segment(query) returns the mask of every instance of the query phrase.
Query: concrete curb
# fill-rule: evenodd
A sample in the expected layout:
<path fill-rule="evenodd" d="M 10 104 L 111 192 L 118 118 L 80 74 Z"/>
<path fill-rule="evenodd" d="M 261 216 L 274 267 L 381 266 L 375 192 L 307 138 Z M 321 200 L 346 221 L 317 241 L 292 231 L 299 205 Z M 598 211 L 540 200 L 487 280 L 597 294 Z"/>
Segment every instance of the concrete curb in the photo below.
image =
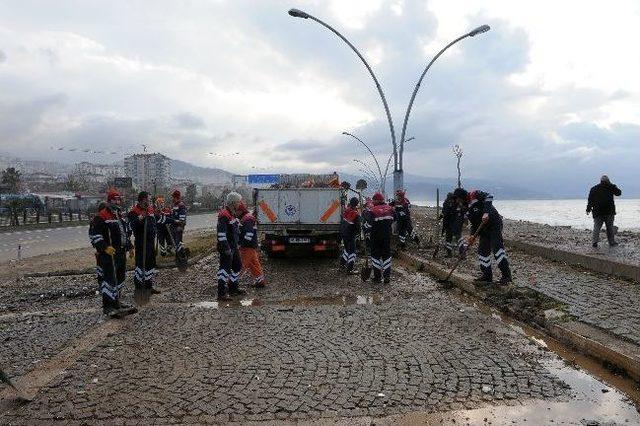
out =
<path fill-rule="evenodd" d="M 543 327 L 547 334 L 564 344 L 568 345 L 591 357 L 625 371 L 633 380 L 640 381 L 640 346 L 588 324 L 578 321 L 559 322 L 547 320 L 542 324 L 537 322 L 528 324 L 537 327 Z M 439 279 L 445 278 L 450 270 L 435 262 L 404 252 L 399 252 L 398 256 L 402 260 L 407 262 L 419 270 L 426 272 Z M 482 300 L 487 300 L 487 294 L 474 286 L 472 276 L 465 274 L 454 272 L 450 278 L 450 282 L 466 292 Z"/>
<path fill-rule="evenodd" d="M 32 273 L 23 275 L 26 278 L 55 277 L 74 276 L 95 274 L 95 268 L 86 268 L 84 269 L 68 270 L 39 273 Z M 193 257 L 188 259 L 188 265 L 192 266 L 194 265 L 205 257 L 213 253 L 215 250 L 203 252 Z M 157 265 L 156 269 L 160 270 L 177 268 L 177 265 L 173 264 L 167 264 L 165 265 Z M 134 268 L 128 268 L 126 272 L 132 272 Z"/>
<path fill-rule="evenodd" d="M 601 258 L 540 245 L 513 239 L 506 239 L 505 243 L 509 246 L 529 254 L 539 256 L 550 260 L 562 262 L 575 266 L 579 266 L 592 271 L 632 280 L 636 282 L 640 282 L 640 265 L 634 265 Z"/>

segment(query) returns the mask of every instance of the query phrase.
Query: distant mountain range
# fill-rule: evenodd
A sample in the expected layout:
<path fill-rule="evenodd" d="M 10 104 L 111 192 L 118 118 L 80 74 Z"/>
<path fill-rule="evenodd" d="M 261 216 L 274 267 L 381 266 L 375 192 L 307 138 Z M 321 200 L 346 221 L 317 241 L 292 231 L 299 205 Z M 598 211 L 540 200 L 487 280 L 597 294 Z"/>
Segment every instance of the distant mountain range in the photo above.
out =
<path fill-rule="evenodd" d="M 436 197 L 436 190 L 439 189 L 441 202 L 446 196 L 447 192 L 453 191 L 457 185 L 457 179 L 453 178 L 445 178 L 427 177 L 409 174 L 405 174 L 404 181 L 409 199 L 415 201 L 435 201 Z M 553 197 L 549 194 L 528 189 L 512 185 L 504 184 L 486 180 L 469 178 L 462 181 L 463 187 L 470 189 L 479 189 L 491 193 L 498 198 L 503 199 L 549 199 Z M 354 186 L 359 177 L 347 174 L 342 174 L 342 179 L 348 181 Z M 392 193 L 393 181 L 391 176 L 387 180 L 386 190 L 388 195 Z M 373 192 L 375 184 L 369 180 L 369 192 Z"/>
<path fill-rule="evenodd" d="M 192 164 L 180 160 L 172 159 L 172 177 L 180 179 L 187 179 L 204 184 L 213 184 L 222 185 L 231 183 L 233 174 L 221 169 L 196 166 Z"/>
<path fill-rule="evenodd" d="M 591 184 L 586 187 L 574 188 L 565 183 L 561 188 L 554 187 L 552 191 L 548 188 L 531 188 L 483 179 L 463 178 L 463 186 L 468 189 L 481 189 L 492 193 L 499 199 L 557 199 L 584 198 Z M 456 179 L 448 178 L 428 177 L 410 174 L 405 174 L 405 185 L 410 199 L 417 201 L 434 201 L 436 197 L 436 189 L 440 189 L 440 199 L 444 199 L 446 193 L 456 188 Z M 197 166 L 181 160 L 172 159 L 172 176 L 177 179 L 184 180 L 189 180 L 203 184 L 228 185 L 232 183 L 232 178 L 234 174 L 222 169 Z M 74 164 L 48 161 L 27 160 L 5 155 L 0 151 L 0 168 L 15 167 L 25 172 L 47 171 L 52 174 L 66 174 L 72 172 L 74 168 Z M 621 187 L 624 198 L 633 198 L 640 197 L 640 185 L 628 182 Z M 349 181 L 354 186 L 359 177 L 348 173 L 340 173 L 341 179 Z M 392 193 L 392 177 L 387 180 L 387 194 Z M 374 188 L 374 183 L 369 181 L 370 193 Z"/>

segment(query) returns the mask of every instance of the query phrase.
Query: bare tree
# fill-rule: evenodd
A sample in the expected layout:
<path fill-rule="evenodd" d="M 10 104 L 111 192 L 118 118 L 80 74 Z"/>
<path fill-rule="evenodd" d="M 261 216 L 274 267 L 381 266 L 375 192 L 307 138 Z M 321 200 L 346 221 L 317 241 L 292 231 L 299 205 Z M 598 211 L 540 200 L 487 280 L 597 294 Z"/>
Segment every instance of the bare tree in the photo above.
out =
<path fill-rule="evenodd" d="M 463 152 L 460 146 L 456 144 L 453 148 L 454 155 L 456 156 L 457 160 L 457 187 L 460 188 L 462 187 L 461 182 L 461 170 L 460 166 L 462 155 L 463 157 Z"/>

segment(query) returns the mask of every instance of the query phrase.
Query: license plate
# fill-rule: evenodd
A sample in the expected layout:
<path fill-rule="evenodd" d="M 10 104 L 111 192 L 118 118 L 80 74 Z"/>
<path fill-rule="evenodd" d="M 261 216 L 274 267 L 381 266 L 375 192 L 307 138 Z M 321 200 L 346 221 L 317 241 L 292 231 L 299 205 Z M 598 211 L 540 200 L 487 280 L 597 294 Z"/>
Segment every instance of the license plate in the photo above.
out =
<path fill-rule="evenodd" d="M 310 238 L 303 238 L 295 237 L 291 237 L 290 239 L 289 237 L 289 242 L 293 244 L 302 244 L 309 243 L 311 242 Z"/>

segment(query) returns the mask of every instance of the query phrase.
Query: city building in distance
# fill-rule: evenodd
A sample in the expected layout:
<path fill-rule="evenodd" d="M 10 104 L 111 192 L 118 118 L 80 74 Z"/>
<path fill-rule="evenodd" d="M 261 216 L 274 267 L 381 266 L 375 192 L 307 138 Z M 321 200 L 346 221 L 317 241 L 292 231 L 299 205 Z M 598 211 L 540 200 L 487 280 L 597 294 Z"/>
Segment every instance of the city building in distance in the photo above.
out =
<path fill-rule="evenodd" d="M 132 182 L 134 187 L 140 190 L 144 190 L 152 193 L 156 193 L 163 188 L 167 188 L 170 184 L 171 174 L 171 160 L 164 155 L 157 153 L 143 153 L 129 156 L 124 158 L 125 177 L 132 177 Z"/>

